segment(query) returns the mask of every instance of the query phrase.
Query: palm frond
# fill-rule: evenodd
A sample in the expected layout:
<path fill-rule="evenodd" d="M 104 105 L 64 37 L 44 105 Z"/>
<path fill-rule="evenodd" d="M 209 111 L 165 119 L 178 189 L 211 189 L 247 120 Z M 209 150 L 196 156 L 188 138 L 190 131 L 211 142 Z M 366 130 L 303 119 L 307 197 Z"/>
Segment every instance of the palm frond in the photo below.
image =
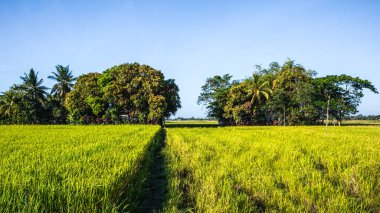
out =
<path fill-rule="evenodd" d="M 269 93 L 265 92 L 266 91 L 261 91 L 261 95 L 262 93 L 267 100 L 269 99 Z"/>

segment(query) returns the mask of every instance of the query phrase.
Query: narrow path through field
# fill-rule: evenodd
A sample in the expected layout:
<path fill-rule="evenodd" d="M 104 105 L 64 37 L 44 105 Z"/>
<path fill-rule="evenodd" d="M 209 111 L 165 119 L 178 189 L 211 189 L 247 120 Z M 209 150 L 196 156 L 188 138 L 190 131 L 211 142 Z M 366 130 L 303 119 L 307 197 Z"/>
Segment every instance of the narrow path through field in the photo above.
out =
<path fill-rule="evenodd" d="M 166 143 L 166 130 L 164 130 L 164 134 L 163 141 L 160 142 L 159 149 L 155 150 L 153 162 L 150 168 L 150 173 L 148 177 L 147 189 L 139 206 L 137 207 L 136 212 L 158 212 L 162 209 L 166 199 L 167 191 L 167 187 L 168 181 L 165 169 L 165 158 L 162 151 Z"/>

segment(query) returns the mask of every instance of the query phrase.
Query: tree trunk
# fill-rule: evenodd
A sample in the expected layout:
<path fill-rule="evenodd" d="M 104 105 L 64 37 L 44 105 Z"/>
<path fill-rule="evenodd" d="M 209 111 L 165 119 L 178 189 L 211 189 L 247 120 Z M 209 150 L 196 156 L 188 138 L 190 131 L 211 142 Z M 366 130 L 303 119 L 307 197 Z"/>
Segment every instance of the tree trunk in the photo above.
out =
<path fill-rule="evenodd" d="M 327 134 L 328 130 L 329 116 L 329 110 L 330 98 L 329 96 L 327 103 L 326 118 L 326 130 L 325 130 Z"/>
<path fill-rule="evenodd" d="M 284 120 L 283 124 L 285 127 L 286 123 L 286 117 L 285 108 L 284 106 L 283 111 Z"/>

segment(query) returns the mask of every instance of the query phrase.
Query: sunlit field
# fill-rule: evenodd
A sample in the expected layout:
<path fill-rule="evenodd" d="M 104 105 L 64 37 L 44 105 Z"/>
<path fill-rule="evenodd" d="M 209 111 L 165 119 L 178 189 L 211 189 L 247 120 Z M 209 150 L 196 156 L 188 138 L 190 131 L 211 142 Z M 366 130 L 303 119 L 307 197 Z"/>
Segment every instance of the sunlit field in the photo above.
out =
<path fill-rule="evenodd" d="M 157 133 L 161 131 L 159 126 L 126 126 L 0 126 L 0 210 L 7 212 L 97 212 L 128 211 L 134 208 L 142 190 L 142 185 L 146 178 L 148 171 L 148 165 L 152 158 L 151 150 L 157 139 Z"/>
<path fill-rule="evenodd" d="M 179 128 L 172 126 L 163 131 L 159 126 L 129 125 L 87 126 L 0 126 L 0 210 L 7 212 L 124 212 L 160 210 L 164 212 L 255 212 L 269 211 L 308 212 L 379 212 L 380 205 L 380 126 L 354 126 L 330 127 L 327 134 L 323 126 L 297 127 L 217 127 L 211 124 L 209 128 L 200 123 L 200 128 L 184 125 Z M 159 158 L 157 154 L 158 146 L 164 146 Z M 164 143 L 164 131 L 167 137 Z"/>
<path fill-rule="evenodd" d="M 167 169 L 169 182 L 168 197 L 165 207 L 165 211 L 170 212 L 187 211 L 202 212 L 253 212 L 257 211 L 342 212 L 357 212 L 361 211 L 374 212 L 380 212 L 380 127 L 330 127 L 327 135 L 322 127 L 239 127 L 217 128 L 173 128 L 167 129 L 167 144 L 164 151 L 167 157 Z"/>

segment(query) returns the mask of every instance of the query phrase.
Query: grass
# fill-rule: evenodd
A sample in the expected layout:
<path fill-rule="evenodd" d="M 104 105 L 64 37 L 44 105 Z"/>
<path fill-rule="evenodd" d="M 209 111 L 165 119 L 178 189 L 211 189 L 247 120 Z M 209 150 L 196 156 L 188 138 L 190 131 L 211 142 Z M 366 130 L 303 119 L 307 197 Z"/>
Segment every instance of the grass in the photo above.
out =
<path fill-rule="evenodd" d="M 128 125 L 108 126 L 0 126 L 0 212 L 115 212 L 152 211 L 160 209 L 164 212 L 262 212 L 267 211 L 306 212 L 380 212 L 380 126 L 330 126 L 327 135 L 323 126 L 301 127 L 217 127 L 214 122 L 169 123 L 166 131 L 157 126 Z M 166 143 L 161 142 L 166 138 Z"/>
<path fill-rule="evenodd" d="M 159 139 L 160 126 L 0 126 L 0 209 L 4 212 L 105 212 L 130 211 L 134 209 L 143 190 L 143 185 L 148 173 L 148 165 L 152 160 L 151 151 Z"/>
<path fill-rule="evenodd" d="M 380 212 L 380 127 L 331 127 L 326 135 L 323 127 L 229 127 L 227 128 L 173 128 L 167 129 L 167 145 L 164 150 L 166 156 L 168 176 L 168 196 L 164 211 L 169 212 L 187 211 L 196 212 L 241 212 L 272 211 L 351 212 Z"/>

